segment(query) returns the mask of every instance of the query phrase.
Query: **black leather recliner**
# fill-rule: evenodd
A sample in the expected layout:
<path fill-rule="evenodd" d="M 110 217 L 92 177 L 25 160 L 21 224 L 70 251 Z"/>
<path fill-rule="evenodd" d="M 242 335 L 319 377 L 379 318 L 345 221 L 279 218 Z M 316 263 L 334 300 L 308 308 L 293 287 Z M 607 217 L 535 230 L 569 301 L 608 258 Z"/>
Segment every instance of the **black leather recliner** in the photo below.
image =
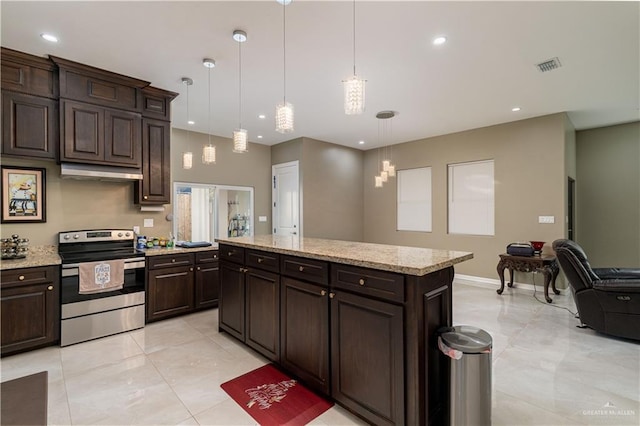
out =
<path fill-rule="evenodd" d="M 640 340 L 640 268 L 598 268 L 592 269 L 582 248 L 572 240 L 560 239 L 553 242 L 552 246 L 556 254 L 560 267 L 568 279 L 578 311 L 581 323 L 599 332 L 625 338 Z"/>

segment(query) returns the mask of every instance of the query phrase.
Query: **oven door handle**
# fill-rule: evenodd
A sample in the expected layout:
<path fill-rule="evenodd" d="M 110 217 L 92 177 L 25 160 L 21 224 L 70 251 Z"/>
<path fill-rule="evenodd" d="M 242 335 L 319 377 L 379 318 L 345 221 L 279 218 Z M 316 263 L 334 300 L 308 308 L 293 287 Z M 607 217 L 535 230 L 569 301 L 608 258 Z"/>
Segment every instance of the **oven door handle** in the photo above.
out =
<path fill-rule="evenodd" d="M 79 267 L 82 263 L 77 263 L 75 264 L 66 264 L 62 266 L 61 276 L 66 277 L 79 276 Z M 124 268 L 125 270 L 134 269 L 145 268 L 145 258 L 137 258 L 125 261 Z"/>

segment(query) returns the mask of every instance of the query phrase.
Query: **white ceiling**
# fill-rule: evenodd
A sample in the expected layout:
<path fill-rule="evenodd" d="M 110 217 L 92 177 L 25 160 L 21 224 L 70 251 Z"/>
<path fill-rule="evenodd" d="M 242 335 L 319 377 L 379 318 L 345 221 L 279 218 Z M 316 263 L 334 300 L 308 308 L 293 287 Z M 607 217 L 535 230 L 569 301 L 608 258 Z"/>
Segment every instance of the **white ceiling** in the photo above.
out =
<path fill-rule="evenodd" d="M 243 127 L 248 129 L 250 141 L 270 145 L 302 136 L 365 149 L 566 111 L 577 130 L 640 120 L 640 2 L 494 2 L 356 1 L 356 72 L 367 80 L 365 114 L 356 117 L 343 114 L 341 81 L 351 75 L 353 66 L 353 1 L 295 1 L 286 8 L 286 97 L 295 107 L 295 133 L 283 135 L 274 131 L 274 106 L 283 99 L 283 7 L 274 0 L 264 1 L 61 2 L 1 1 L 2 46 L 42 56 L 50 54 L 152 82 L 153 86 L 182 93 L 173 103 L 173 126 L 213 134 L 229 138 L 238 123 L 238 44 L 231 38 L 234 28 L 248 32 L 248 41 L 242 45 Z M 208 122 L 207 70 L 201 65 L 204 57 L 214 58 L 218 66 L 211 72 L 211 118 Z M 557 56 L 563 67 L 541 74 L 535 64 Z M 187 126 L 186 89 L 180 78 L 192 77 L 189 112 L 196 125 Z M 381 110 L 393 110 L 399 113 L 386 127 L 374 115 Z M 54 33 L 61 40 L 55 45 L 39 37 L 44 32 Z M 448 43 L 434 47 L 430 41 L 438 35 L 447 35 Z M 511 112 L 513 106 L 522 107 L 521 112 Z"/>

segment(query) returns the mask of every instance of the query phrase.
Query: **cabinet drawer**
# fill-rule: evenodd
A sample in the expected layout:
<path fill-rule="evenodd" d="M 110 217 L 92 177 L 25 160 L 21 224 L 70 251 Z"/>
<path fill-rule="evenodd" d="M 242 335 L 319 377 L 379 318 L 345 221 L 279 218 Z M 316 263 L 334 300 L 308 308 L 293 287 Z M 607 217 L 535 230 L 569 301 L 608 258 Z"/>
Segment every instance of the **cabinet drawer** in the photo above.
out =
<path fill-rule="evenodd" d="M 219 251 L 215 250 L 214 251 L 210 251 L 198 252 L 195 253 L 196 263 L 200 264 L 203 263 L 210 263 L 219 261 L 218 256 L 218 252 Z"/>
<path fill-rule="evenodd" d="M 328 283 L 329 270 L 328 263 L 318 260 L 286 256 L 282 256 L 281 265 L 281 273 L 284 275 L 314 283 L 327 285 Z"/>
<path fill-rule="evenodd" d="M 220 245 L 219 250 L 219 255 L 220 259 L 240 264 L 244 264 L 244 255 L 245 251 L 244 248 L 237 247 L 233 246 L 224 245 Z"/>
<path fill-rule="evenodd" d="M 332 288 L 342 289 L 382 299 L 398 302 L 404 302 L 404 276 L 394 273 L 338 264 L 332 264 L 332 277 L 331 284 Z"/>
<path fill-rule="evenodd" d="M 252 267 L 260 269 L 277 273 L 279 272 L 279 262 L 280 258 L 279 254 L 255 250 L 247 249 L 245 255 L 245 263 L 247 267 Z"/>
<path fill-rule="evenodd" d="M 1 66 L 2 90 L 6 89 L 34 95 L 52 98 L 57 97 L 57 89 L 55 68 L 53 63 L 47 59 L 16 51 L 10 49 L 2 48 L 2 62 Z"/>
<path fill-rule="evenodd" d="M 147 87 L 142 90 L 142 116 L 168 121 L 170 121 L 170 104 L 173 98 L 177 97 L 177 93 L 167 91 L 153 87 Z"/>
<path fill-rule="evenodd" d="M 52 282 L 57 279 L 59 272 L 59 268 L 53 266 L 51 267 L 42 267 L 30 268 L 7 270 L 1 271 L 0 278 L 1 276 L 1 285 L 3 288 L 21 285 L 29 285 Z"/>
<path fill-rule="evenodd" d="M 147 264 L 149 269 L 154 269 L 170 267 L 182 266 L 189 265 L 193 264 L 193 255 L 188 253 L 181 253 L 183 254 L 178 254 L 158 256 L 151 256 L 147 258 Z"/>

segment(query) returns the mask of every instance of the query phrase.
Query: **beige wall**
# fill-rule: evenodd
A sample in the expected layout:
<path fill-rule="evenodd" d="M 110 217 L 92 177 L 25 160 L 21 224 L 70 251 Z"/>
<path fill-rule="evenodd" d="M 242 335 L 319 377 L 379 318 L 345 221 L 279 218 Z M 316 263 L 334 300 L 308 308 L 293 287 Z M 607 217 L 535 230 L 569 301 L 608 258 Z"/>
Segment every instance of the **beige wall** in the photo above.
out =
<path fill-rule="evenodd" d="M 365 152 L 364 175 L 364 240 L 370 242 L 469 251 L 474 252 L 474 259 L 456 266 L 456 272 L 462 274 L 497 279 L 496 267 L 499 253 L 504 253 L 507 244 L 516 241 L 542 240 L 547 242 L 546 251 L 553 240 L 565 236 L 565 126 L 565 113 L 547 116 L 400 144 L 392 146 L 392 155 L 398 170 L 428 166 L 432 166 L 432 188 L 433 232 L 427 233 L 396 231 L 396 178 L 382 188 L 374 188 L 373 177 L 377 172 L 378 151 L 372 150 Z M 448 235 L 447 230 L 447 164 L 487 159 L 494 159 L 495 187 L 495 236 L 478 236 Z M 555 224 L 538 224 L 538 215 L 555 215 Z M 531 274 L 522 274 L 515 278 L 522 282 L 531 282 Z M 540 278 L 535 283 L 543 283 Z"/>
<path fill-rule="evenodd" d="M 256 235 L 269 234 L 271 227 L 271 190 L 270 186 L 271 168 L 271 151 L 269 146 L 250 143 L 248 152 L 243 154 L 233 153 L 231 139 L 212 136 L 211 141 L 216 147 L 217 159 L 215 165 L 204 165 L 201 161 L 202 147 L 210 140 L 206 134 L 185 131 L 173 128 L 172 133 L 172 182 L 178 182 L 201 183 L 223 185 L 245 186 L 254 188 L 254 230 Z M 193 151 L 193 168 L 188 171 L 181 168 L 181 154 L 186 151 Z M 262 222 L 258 221 L 258 216 L 267 216 L 268 222 Z"/>
<path fill-rule="evenodd" d="M 302 180 L 304 189 L 303 200 L 304 222 L 304 237 L 311 237 L 357 241 L 363 241 L 363 195 L 362 191 L 363 183 L 363 161 L 364 155 L 362 151 L 308 138 L 303 138 L 303 162 L 301 167 L 304 171 Z"/>
<path fill-rule="evenodd" d="M 46 223 L 1 224 L 1 234 L 3 238 L 15 234 L 31 239 L 31 245 L 57 245 L 57 233 L 63 231 L 105 228 L 123 228 L 130 229 L 134 226 L 140 226 L 144 234 L 150 236 L 168 236 L 172 225 L 165 218 L 171 210 L 167 207 L 165 212 L 141 212 L 133 202 L 133 182 L 108 182 L 88 180 L 60 179 L 60 166 L 53 162 L 20 160 L 2 157 L 2 164 L 46 168 Z M 154 228 L 143 228 L 143 222 L 145 218 L 154 219 Z"/>
<path fill-rule="evenodd" d="M 33 167 L 45 167 L 47 171 L 46 223 L 1 224 L 1 234 L 3 238 L 15 234 L 29 238 L 32 245 L 57 245 L 57 234 L 61 231 L 103 228 L 123 228 L 130 229 L 134 226 L 140 226 L 142 234 L 149 236 L 169 236 L 173 224 L 165 218 L 173 211 L 171 205 L 166 205 L 164 212 L 141 212 L 133 202 L 133 182 L 107 182 L 91 180 L 60 179 L 60 166 L 53 162 L 16 159 L 2 156 L 2 164 Z M 201 147 L 208 138 L 203 134 L 191 133 L 188 141 L 184 130 L 172 129 L 172 181 L 234 185 L 254 187 L 255 234 L 266 234 L 270 232 L 270 221 L 263 223 L 257 221 L 258 215 L 266 215 L 270 220 L 270 147 L 251 143 L 247 154 L 233 154 L 231 139 L 221 138 L 212 138 L 217 146 L 218 159 L 216 165 L 206 166 L 200 162 Z M 182 170 L 181 165 L 181 153 L 189 149 L 194 152 L 194 167 L 190 170 Z M 145 218 L 154 219 L 154 228 L 143 228 Z"/>
<path fill-rule="evenodd" d="M 576 240 L 584 249 L 592 265 L 596 267 L 640 267 L 640 122 L 577 132 L 577 177 L 576 181 L 578 221 Z"/>
<path fill-rule="evenodd" d="M 299 164 L 300 196 L 302 201 L 301 222 L 302 232 L 305 237 L 311 237 L 357 241 L 362 241 L 363 237 L 362 217 L 363 213 L 363 151 L 308 138 L 298 138 L 293 140 L 274 145 L 272 149 L 272 165 L 298 160 Z"/>

